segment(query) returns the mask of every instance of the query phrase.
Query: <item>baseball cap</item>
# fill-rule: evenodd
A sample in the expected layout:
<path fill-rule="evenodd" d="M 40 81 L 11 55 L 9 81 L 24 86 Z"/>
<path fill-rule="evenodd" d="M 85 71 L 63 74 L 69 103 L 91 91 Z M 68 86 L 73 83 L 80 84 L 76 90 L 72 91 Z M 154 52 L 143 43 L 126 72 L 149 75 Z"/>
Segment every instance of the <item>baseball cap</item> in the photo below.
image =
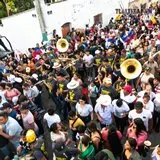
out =
<path fill-rule="evenodd" d="M 124 90 L 130 93 L 132 92 L 132 87 L 129 85 L 127 85 L 123 87 L 123 91 Z"/>

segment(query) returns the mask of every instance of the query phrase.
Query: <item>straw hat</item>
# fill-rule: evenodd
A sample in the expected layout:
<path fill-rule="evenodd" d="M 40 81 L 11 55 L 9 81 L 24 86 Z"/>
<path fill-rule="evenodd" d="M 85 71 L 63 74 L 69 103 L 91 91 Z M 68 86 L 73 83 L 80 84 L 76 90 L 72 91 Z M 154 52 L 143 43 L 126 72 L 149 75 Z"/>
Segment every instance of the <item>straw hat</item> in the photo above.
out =
<path fill-rule="evenodd" d="M 18 77 L 16 77 L 15 80 L 15 82 L 20 83 L 22 82 L 22 78 Z"/>
<path fill-rule="evenodd" d="M 67 84 L 67 88 L 70 89 L 74 89 L 78 87 L 79 86 L 79 82 L 73 80 L 71 81 Z"/>
<path fill-rule="evenodd" d="M 100 95 L 100 97 L 95 101 L 98 103 L 102 105 L 107 106 L 111 104 L 111 97 L 108 95 Z"/>
<path fill-rule="evenodd" d="M 52 68 L 54 68 L 55 69 L 60 67 L 62 65 L 60 63 L 56 62 L 55 62 Z"/>

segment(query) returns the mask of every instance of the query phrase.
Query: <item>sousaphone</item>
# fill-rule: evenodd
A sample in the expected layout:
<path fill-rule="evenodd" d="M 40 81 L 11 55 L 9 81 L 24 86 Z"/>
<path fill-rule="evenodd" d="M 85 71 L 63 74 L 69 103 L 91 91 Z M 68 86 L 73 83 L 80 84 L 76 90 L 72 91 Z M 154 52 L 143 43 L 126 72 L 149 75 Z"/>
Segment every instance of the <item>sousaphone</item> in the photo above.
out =
<path fill-rule="evenodd" d="M 137 78 L 140 74 L 142 70 L 142 68 L 141 63 L 137 60 L 133 58 L 129 59 L 128 59 L 123 62 L 120 67 L 122 75 L 126 78 L 130 80 L 133 79 Z"/>
<path fill-rule="evenodd" d="M 69 47 L 69 44 L 67 40 L 63 38 L 61 39 L 59 39 L 56 44 L 56 46 L 59 52 L 63 52 L 62 53 L 67 51 Z"/>

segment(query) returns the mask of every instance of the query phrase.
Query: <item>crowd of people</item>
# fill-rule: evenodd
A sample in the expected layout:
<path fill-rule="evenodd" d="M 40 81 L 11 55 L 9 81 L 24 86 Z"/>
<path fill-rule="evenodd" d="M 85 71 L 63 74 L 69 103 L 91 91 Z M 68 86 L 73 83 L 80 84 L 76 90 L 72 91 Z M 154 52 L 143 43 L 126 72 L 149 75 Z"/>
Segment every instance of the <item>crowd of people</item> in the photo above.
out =
<path fill-rule="evenodd" d="M 120 18 L 112 18 L 107 26 L 103 27 L 100 23 L 92 26 L 86 25 L 85 29 L 80 31 L 73 28 L 65 38 L 68 44 L 65 44 L 59 47 L 69 46 L 65 52 L 60 52 L 56 44 L 60 37 L 56 34 L 56 30 L 53 31 L 52 39 L 46 44 L 36 44 L 36 47 L 28 49 L 28 55 L 21 53 L 17 53 L 13 56 L 9 56 L 0 61 L 0 159 L 27 159 L 44 160 L 49 159 L 48 154 L 50 151 L 53 155 L 53 159 L 66 160 L 70 159 L 93 160 L 140 160 L 147 155 L 147 151 L 153 143 L 148 140 L 149 134 L 160 131 L 160 23 L 159 19 L 160 13 L 160 3 L 156 5 L 136 13 L 128 14 L 124 13 L 117 16 Z M 141 73 L 134 78 L 129 79 L 122 73 L 121 64 L 130 59 L 140 61 L 141 68 L 135 64 L 134 69 L 138 70 L 142 69 Z M 47 130 L 50 134 L 50 140 L 51 148 L 47 151 L 43 134 L 47 131 L 42 126 L 45 121 Z M 150 160 L 160 160 L 160 144 L 156 146 L 152 146 L 153 150 Z M 48 94 L 48 98 L 50 102 L 41 95 Z M 128 75 L 131 74 L 128 70 Z"/>

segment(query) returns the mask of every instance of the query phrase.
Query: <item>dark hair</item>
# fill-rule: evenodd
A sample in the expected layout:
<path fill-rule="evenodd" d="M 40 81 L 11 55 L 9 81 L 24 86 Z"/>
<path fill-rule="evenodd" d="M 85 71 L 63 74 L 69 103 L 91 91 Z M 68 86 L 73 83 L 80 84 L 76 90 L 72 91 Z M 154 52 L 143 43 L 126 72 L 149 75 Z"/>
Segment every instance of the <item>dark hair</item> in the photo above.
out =
<path fill-rule="evenodd" d="M 148 80 L 148 83 L 153 87 L 154 86 L 153 82 L 154 78 L 150 77 Z"/>
<path fill-rule="evenodd" d="M 137 143 L 135 139 L 133 138 L 128 138 L 127 140 L 130 145 L 132 149 L 136 149 Z"/>
<path fill-rule="evenodd" d="M 135 108 L 138 109 L 142 109 L 143 107 L 143 103 L 139 101 L 135 103 Z"/>
<path fill-rule="evenodd" d="M 123 103 L 123 100 L 122 99 L 118 99 L 116 102 L 116 105 L 119 107 L 121 107 Z"/>
<path fill-rule="evenodd" d="M 14 87 L 11 85 L 13 84 L 8 83 L 5 85 L 10 88 Z"/>
<path fill-rule="evenodd" d="M 18 102 L 20 105 L 23 101 L 24 102 L 28 100 L 26 96 L 22 95 L 21 95 L 18 100 Z"/>
<path fill-rule="evenodd" d="M 108 158 L 109 158 L 107 153 L 102 150 L 103 151 L 99 151 L 95 156 L 94 160 L 108 160 Z"/>
<path fill-rule="evenodd" d="M 51 131 L 55 133 L 56 133 L 57 129 L 58 129 L 57 124 L 58 123 L 53 123 L 50 127 L 50 131 Z"/>
<path fill-rule="evenodd" d="M 88 88 L 88 84 L 87 83 L 83 83 L 82 86 L 84 88 Z"/>
<path fill-rule="evenodd" d="M 85 126 L 81 125 L 77 127 L 77 132 L 80 134 L 85 132 L 86 128 Z"/>
<path fill-rule="evenodd" d="M 106 73 L 103 71 L 98 72 L 102 75 L 102 80 L 104 78 Z"/>
<path fill-rule="evenodd" d="M 10 104 L 6 102 L 7 103 L 3 103 L 2 111 L 3 110 L 9 108 L 11 108 L 11 105 Z"/>
<path fill-rule="evenodd" d="M 160 76 L 156 74 L 154 78 L 156 80 L 160 82 Z"/>
<path fill-rule="evenodd" d="M 23 110 L 28 110 L 29 108 L 27 103 L 25 104 L 23 104 L 20 108 L 21 112 Z"/>
<path fill-rule="evenodd" d="M 55 111 L 55 109 L 53 108 L 49 108 L 47 111 L 48 114 L 50 115 L 54 115 Z"/>
<path fill-rule="evenodd" d="M 29 84 L 28 83 L 24 83 L 23 86 L 24 87 L 29 87 Z"/>
<path fill-rule="evenodd" d="M 72 117 L 76 116 L 76 112 L 72 110 L 71 110 L 68 115 L 69 117 L 70 118 L 74 118 Z"/>
<path fill-rule="evenodd" d="M 116 127 L 113 125 L 112 124 L 109 128 L 108 135 L 108 139 L 109 145 L 111 149 L 111 151 L 112 151 L 114 155 L 120 155 L 122 153 L 123 149 L 122 145 L 117 133 Z"/>
<path fill-rule="evenodd" d="M 4 90 L 6 85 L 5 83 L 0 83 L 0 85 Z"/>
<path fill-rule="evenodd" d="M 136 135 L 138 136 L 142 131 L 146 131 L 146 128 L 142 119 L 141 118 L 137 118 L 133 120 L 135 121 L 134 122 L 136 126 Z"/>
<path fill-rule="evenodd" d="M 27 130 L 22 130 L 20 134 L 22 136 L 26 136 Z"/>
<path fill-rule="evenodd" d="M 30 78 L 31 83 L 34 85 L 38 82 L 37 81 L 35 78 Z"/>
<path fill-rule="evenodd" d="M 8 118 L 8 113 L 6 112 L 0 112 L 0 117 Z"/>
<path fill-rule="evenodd" d="M 81 100 L 82 100 L 86 102 L 87 104 L 87 99 L 85 95 L 84 95 L 80 98 L 78 99 Z"/>
<path fill-rule="evenodd" d="M 81 140 L 83 145 L 86 146 L 88 146 L 91 140 L 89 136 L 85 135 L 81 138 L 83 139 Z"/>
<path fill-rule="evenodd" d="M 97 131 L 97 127 L 95 122 L 94 121 L 90 121 L 87 126 L 88 129 L 92 132 L 93 132 Z"/>
<path fill-rule="evenodd" d="M 146 99 L 150 100 L 150 95 L 148 93 L 144 93 L 143 99 L 144 98 L 148 98 Z"/>

